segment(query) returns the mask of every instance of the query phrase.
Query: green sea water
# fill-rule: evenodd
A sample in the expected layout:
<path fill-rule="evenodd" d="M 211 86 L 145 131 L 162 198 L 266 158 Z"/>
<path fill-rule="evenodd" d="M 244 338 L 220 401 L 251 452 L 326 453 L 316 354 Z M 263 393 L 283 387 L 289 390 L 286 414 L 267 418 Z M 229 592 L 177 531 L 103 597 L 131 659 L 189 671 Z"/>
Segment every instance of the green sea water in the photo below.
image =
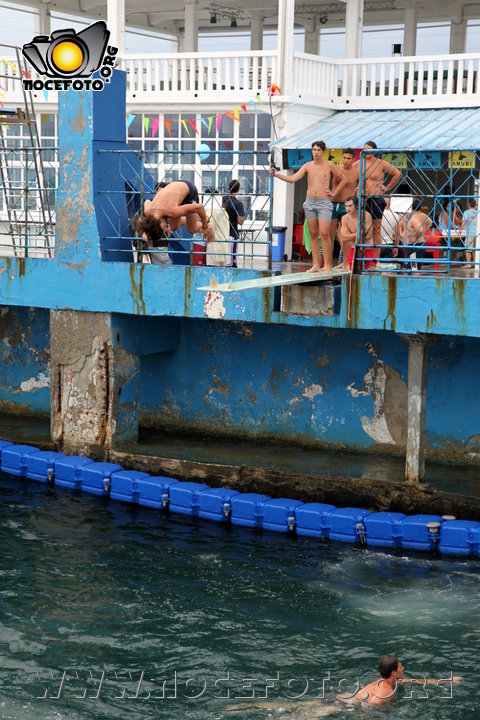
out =
<path fill-rule="evenodd" d="M 480 719 L 480 705 L 477 670 L 480 647 L 480 561 L 392 553 L 220 525 L 108 501 L 2 475 L 0 483 L 0 718 L 20 720 L 89 720 L 176 718 L 195 720 L 230 718 L 293 718 L 307 720 L 333 712 L 337 718 Z M 376 660 L 380 654 L 398 654 L 410 675 L 447 678 L 451 672 L 464 678 L 460 685 L 433 685 L 404 689 L 387 708 L 376 710 L 333 704 L 336 693 L 352 694 L 356 687 L 376 678 Z"/>

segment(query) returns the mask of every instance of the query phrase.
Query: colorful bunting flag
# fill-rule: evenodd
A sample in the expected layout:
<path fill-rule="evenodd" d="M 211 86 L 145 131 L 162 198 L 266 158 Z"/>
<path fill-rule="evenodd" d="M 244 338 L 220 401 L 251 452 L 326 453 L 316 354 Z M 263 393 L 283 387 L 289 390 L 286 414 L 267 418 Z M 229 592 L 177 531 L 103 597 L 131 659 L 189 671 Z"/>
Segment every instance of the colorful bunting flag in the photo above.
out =
<path fill-rule="evenodd" d="M 259 105 L 263 105 L 263 103 L 260 96 L 260 93 L 258 93 L 256 97 L 256 100 L 261 104 Z"/>
<path fill-rule="evenodd" d="M 188 136 L 190 136 L 190 132 L 186 123 L 185 120 L 182 119 L 181 122 L 184 127 L 186 132 Z"/>
<path fill-rule="evenodd" d="M 212 124 L 214 117 L 215 116 L 209 116 L 208 121 L 208 133 L 210 134 Z"/>
<path fill-rule="evenodd" d="M 44 97 L 46 102 L 48 101 L 48 91 L 44 89 L 43 92 Z"/>
<path fill-rule="evenodd" d="M 145 117 L 144 116 L 143 121 L 145 132 L 145 134 L 148 134 L 150 119 L 151 118 Z"/>
<path fill-rule="evenodd" d="M 190 120 L 189 118 L 189 122 L 195 131 L 196 134 L 198 134 L 198 131 L 196 127 L 195 121 L 192 117 Z"/>
<path fill-rule="evenodd" d="M 217 133 L 219 130 L 221 125 L 222 119 L 222 114 L 217 114 L 216 117 L 216 127 Z"/>
<path fill-rule="evenodd" d="M 209 130 L 209 124 L 206 119 L 202 117 L 201 119 L 201 123 L 206 126 Z"/>
<path fill-rule="evenodd" d="M 246 114 L 247 112 L 246 104 L 242 104 L 244 105 L 241 105 L 241 108 Z"/>
<path fill-rule="evenodd" d="M 238 108 L 235 108 L 234 111 L 234 115 L 235 119 L 239 124 L 240 122 L 239 113 Z"/>
<path fill-rule="evenodd" d="M 159 122 L 158 118 L 153 118 L 152 121 L 152 130 L 151 134 L 152 138 L 154 137 L 158 130 L 159 124 Z"/>
<path fill-rule="evenodd" d="M 128 129 L 135 118 L 135 115 L 133 114 L 129 114 L 127 120 L 127 129 Z"/>
<path fill-rule="evenodd" d="M 169 119 L 164 119 L 164 123 L 167 129 L 169 137 L 171 137 L 171 120 Z"/>
<path fill-rule="evenodd" d="M 255 101 L 254 100 L 250 100 L 249 103 L 251 103 L 254 109 L 256 114 L 258 114 L 258 110 L 255 104 Z"/>

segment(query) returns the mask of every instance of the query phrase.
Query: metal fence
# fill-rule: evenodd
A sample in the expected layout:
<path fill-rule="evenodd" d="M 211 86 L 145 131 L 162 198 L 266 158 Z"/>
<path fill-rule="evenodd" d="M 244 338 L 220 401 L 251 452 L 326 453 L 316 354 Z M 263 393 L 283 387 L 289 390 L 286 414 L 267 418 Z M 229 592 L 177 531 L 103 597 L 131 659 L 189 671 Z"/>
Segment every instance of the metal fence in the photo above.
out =
<path fill-rule="evenodd" d="M 476 223 L 480 207 L 480 151 L 466 150 L 445 151 L 436 149 L 429 151 L 399 151 L 388 153 L 379 150 L 363 151 L 360 160 L 358 225 L 355 272 L 378 271 L 430 274 L 469 271 L 466 275 L 478 276 L 480 272 L 480 223 Z M 380 165 L 383 160 L 391 167 L 398 168 L 402 176 L 390 195 L 384 197 L 384 168 L 388 179 L 389 167 Z M 381 209 L 380 218 L 374 217 Z"/>
<path fill-rule="evenodd" d="M 99 204 L 101 240 L 106 248 L 104 258 L 108 260 L 119 252 L 127 259 L 133 248 L 135 260 L 156 263 L 168 261 L 166 253 L 166 239 L 159 233 L 158 242 L 145 246 L 136 234 L 134 218 L 143 217 L 144 201 L 153 198 L 160 183 L 167 183 L 177 180 L 189 180 L 195 184 L 208 216 L 212 217 L 217 241 L 205 245 L 203 238 L 197 235 L 192 236 L 182 228 L 169 236 L 169 255 L 174 263 L 183 264 L 226 266 L 237 263 L 239 267 L 267 268 L 272 266 L 271 199 L 271 179 L 268 172 L 269 164 L 268 153 L 259 151 L 202 149 L 194 151 L 170 150 L 105 150 L 101 150 L 103 171 L 100 180 L 102 200 Z M 235 254 L 231 241 L 227 216 L 223 207 L 225 198 L 229 193 L 228 184 L 231 179 L 238 179 L 241 185 L 237 196 L 244 208 L 244 223 L 239 228 L 239 237 Z"/>

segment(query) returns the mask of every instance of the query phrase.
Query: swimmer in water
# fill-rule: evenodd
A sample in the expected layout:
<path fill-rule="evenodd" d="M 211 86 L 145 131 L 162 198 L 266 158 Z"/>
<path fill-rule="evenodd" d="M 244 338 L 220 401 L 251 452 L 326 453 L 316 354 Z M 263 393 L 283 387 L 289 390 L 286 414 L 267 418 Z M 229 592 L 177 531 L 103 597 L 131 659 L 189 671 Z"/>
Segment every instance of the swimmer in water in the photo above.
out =
<path fill-rule="evenodd" d="M 247 709 L 262 709 L 267 712 L 275 711 L 279 714 L 286 715 L 294 714 L 295 720 L 308 720 L 330 716 L 345 709 L 345 704 L 382 705 L 391 701 L 395 696 L 400 685 L 407 683 L 424 685 L 429 684 L 458 684 L 463 678 L 459 676 L 452 676 L 447 679 L 439 680 L 432 678 L 403 678 L 404 668 L 400 660 L 394 656 L 381 656 L 378 665 L 380 677 L 376 680 L 355 691 L 352 695 L 337 695 L 337 703 L 327 703 L 317 699 L 297 702 L 268 702 L 258 703 L 254 705 L 243 703 L 226 707 L 227 713 L 243 711 Z"/>

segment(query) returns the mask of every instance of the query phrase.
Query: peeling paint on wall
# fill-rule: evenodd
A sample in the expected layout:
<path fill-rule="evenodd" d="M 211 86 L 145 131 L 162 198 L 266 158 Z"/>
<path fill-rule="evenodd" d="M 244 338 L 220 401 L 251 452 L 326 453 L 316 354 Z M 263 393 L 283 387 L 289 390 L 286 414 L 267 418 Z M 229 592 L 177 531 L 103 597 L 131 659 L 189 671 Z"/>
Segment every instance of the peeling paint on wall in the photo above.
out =
<path fill-rule="evenodd" d="M 224 297 L 218 292 L 214 291 L 208 291 L 205 297 L 204 306 L 204 314 L 207 318 L 214 319 L 223 319 L 225 316 L 225 308 L 223 304 Z"/>
<path fill-rule="evenodd" d="M 50 376 L 42 372 L 41 371 L 38 375 L 20 383 L 20 390 L 23 392 L 31 392 L 37 389 L 42 388 L 48 388 L 50 385 Z"/>
<path fill-rule="evenodd" d="M 405 443 L 406 410 L 402 410 L 406 400 L 407 389 L 405 384 L 397 373 L 380 359 L 379 354 L 373 345 L 367 343 L 367 350 L 375 359 L 374 363 L 364 376 L 364 387 L 356 389 L 353 382 L 346 388 L 354 398 L 371 395 L 374 402 L 374 413 L 371 419 L 365 416 L 360 417 L 363 431 L 377 443 L 393 445 Z M 394 403 L 397 403 L 397 410 L 392 405 L 392 398 L 388 403 L 386 398 L 392 395 L 387 386 L 389 382 L 395 386 L 395 394 Z"/>
<path fill-rule="evenodd" d="M 314 398 L 318 395 L 323 395 L 323 389 L 321 385 L 317 384 L 312 384 L 304 388 L 302 395 L 309 398 L 312 402 Z"/>

